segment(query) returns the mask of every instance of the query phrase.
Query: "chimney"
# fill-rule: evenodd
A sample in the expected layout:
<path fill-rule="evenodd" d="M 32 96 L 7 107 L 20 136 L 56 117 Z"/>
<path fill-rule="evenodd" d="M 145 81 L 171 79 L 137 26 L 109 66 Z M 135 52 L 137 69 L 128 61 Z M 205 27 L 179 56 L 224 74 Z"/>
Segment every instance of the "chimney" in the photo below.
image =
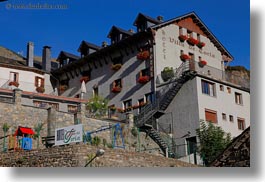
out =
<path fill-rule="evenodd" d="M 163 22 L 164 19 L 163 16 L 159 15 L 157 18 L 158 21 Z"/>
<path fill-rule="evenodd" d="M 105 40 L 103 43 L 102 41 L 102 46 L 103 48 L 108 46 L 108 44 Z"/>
<path fill-rule="evenodd" d="M 52 71 L 51 70 L 51 47 L 47 46 L 45 46 L 43 47 L 42 62 L 42 69 L 48 72 Z"/>
<path fill-rule="evenodd" d="M 33 67 L 34 52 L 34 46 L 33 42 L 28 42 L 27 47 L 27 59 L 26 64 L 27 62 L 27 66 L 32 67 Z"/>

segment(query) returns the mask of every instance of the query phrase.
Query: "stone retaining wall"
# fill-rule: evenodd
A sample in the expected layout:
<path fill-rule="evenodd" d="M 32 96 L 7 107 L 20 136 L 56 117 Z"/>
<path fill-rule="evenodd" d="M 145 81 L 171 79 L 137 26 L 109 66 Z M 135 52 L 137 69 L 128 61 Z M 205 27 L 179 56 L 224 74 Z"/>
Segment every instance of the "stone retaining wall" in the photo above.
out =
<path fill-rule="evenodd" d="M 48 149 L 43 149 L 28 151 L 14 151 L 0 154 L 0 166 L 7 167 L 82 167 L 93 157 L 97 150 L 97 148 L 89 145 L 83 144 L 76 144 L 78 145 L 73 145 L 57 147 L 53 147 Z M 103 156 L 97 158 L 91 163 L 91 167 L 197 167 L 197 166 L 176 160 L 154 155 L 144 153 L 130 152 L 125 150 L 119 149 L 112 149 L 104 148 L 105 152 Z"/>

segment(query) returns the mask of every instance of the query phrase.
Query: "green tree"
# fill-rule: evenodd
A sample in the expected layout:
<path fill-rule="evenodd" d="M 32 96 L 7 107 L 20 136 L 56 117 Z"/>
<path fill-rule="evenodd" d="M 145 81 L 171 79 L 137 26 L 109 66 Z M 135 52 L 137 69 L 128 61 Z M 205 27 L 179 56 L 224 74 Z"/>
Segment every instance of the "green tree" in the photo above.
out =
<path fill-rule="evenodd" d="M 7 150 L 6 149 L 5 145 L 6 143 L 6 134 L 8 131 L 10 127 L 7 123 L 4 123 L 3 125 L 3 129 L 2 127 L 4 133 L 4 137 L 3 146 L 3 151 Z"/>
<path fill-rule="evenodd" d="M 87 104 L 87 108 L 94 117 L 99 118 L 106 115 L 108 108 L 108 100 L 99 96 L 94 96 L 93 98 L 89 99 L 88 103 Z"/>
<path fill-rule="evenodd" d="M 216 126 L 210 122 L 201 121 L 200 124 L 200 128 L 196 130 L 196 132 L 200 141 L 200 145 L 199 150 L 200 155 L 204 161 L 205 165 L 208 166 L 210 162 L 214 160 L 227 146 L 231 141 L 231 135 L 224 132 L 221 127 L 217 126 Z"/>
<path fill-rule="evenodd" d="M 34 129 L 36 132 L 37 133 L 33 136 L 35 140 L 36 138 L 37 140 L 37 148 L 39 148 L 39 142 L 40 132 L 42 131 L 44 124 L 45 123 L 38 123 L 34 128 Z"/>

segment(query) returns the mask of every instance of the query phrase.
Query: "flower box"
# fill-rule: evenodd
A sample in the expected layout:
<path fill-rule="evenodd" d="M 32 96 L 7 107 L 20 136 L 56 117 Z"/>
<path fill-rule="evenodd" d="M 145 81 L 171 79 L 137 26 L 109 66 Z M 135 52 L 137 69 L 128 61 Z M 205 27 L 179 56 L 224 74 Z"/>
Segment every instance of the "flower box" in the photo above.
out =
<path fill-rule="evenodd" d="M 207 63 L 205 60 L 201 60 L 200 62 L 199 60 L 199 66 L 202 67 L 208 64 Z"/>
<path fill-rule="evenodd" d="M 43 87 L 37 87 L 36 90 L 38 93 L 44 93 L 45 92 L 45 88 Z"/>
<path fill-rule="evenodd" d="M 116 71 L 119 70 L 122 66 L 122 64 L 112 64 L 111 69 Z"/>
<path fill-rule="evenodd" d="M 112 90 L 113 93 L 117 93 L 121 92 L 121 87 L 117 86 L 115 87 L 113 87 Z"/>
<path fill-rule="evenodd" d="M 206 44 L 203 42 L 198 42 L 197 47 L 201 48 L 205 46 Z"/>
<path fill-rule="evenodd" d="M 84 81 L 86 83 L 90 80 L 88 76 L 84 76 L 80 78 L 80 83 L 82 83 Z"/>
<path fill-rule="evenodd" d="M 138 80 L 139 83 L 143 84 L 147 83 L 150 79 L 149 76 L 140 76 Z"/>
<path fill-rule="evenodd" d="M 174 71 L 172 67 L 165 67 L 163 71 L 161 72 L 161 76 L 164 82 L 165 82 L 172 78 L 173 76 L 174 78 Z"/>
<path fill-rule="evenodd" d="M 191 57 L 190 56 L 186 54 L 182 54 L 180 57 L 181 60 L 184 61 L 189 60 Z"/>
<path fill-rule="evenodd" d="M 193 46 L 198 44 L 199 42 L 199 41 L 191 37 L 187 39 L 188 44 Z"/>
<path fill-rule="evenodd" d="M 183 42 L 187 40 L 189 38 L 185 35 L 179 35 L 179 37 L 178 37 L 181 42 Z"/>
<path fill-rule="evenodd" d="M 19 85 L 19 83 L 14 81 L 10 81 L 12 82 L 9 82 L 9 86 L 13 86 L 18 87 Z"/>
<path fill-rule="evenodd" d="M 145 50 L 147 51 L 142 51 L 137 54 L 137 59 L 140 60 L 145 60 L 149 59 L 150 55 L 149 51 Z"/>

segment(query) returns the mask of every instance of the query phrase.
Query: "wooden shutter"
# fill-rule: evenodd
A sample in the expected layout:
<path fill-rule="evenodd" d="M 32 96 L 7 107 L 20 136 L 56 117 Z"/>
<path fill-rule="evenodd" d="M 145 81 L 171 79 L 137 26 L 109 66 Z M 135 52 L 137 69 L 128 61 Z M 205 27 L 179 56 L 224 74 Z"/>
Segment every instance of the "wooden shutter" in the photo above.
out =
<path fill-rule="evenodd" d="M 210 122 L 217 123 L 217 112 L 212 110 L 206 109 L 205 110 L 205 120 Z"/>

